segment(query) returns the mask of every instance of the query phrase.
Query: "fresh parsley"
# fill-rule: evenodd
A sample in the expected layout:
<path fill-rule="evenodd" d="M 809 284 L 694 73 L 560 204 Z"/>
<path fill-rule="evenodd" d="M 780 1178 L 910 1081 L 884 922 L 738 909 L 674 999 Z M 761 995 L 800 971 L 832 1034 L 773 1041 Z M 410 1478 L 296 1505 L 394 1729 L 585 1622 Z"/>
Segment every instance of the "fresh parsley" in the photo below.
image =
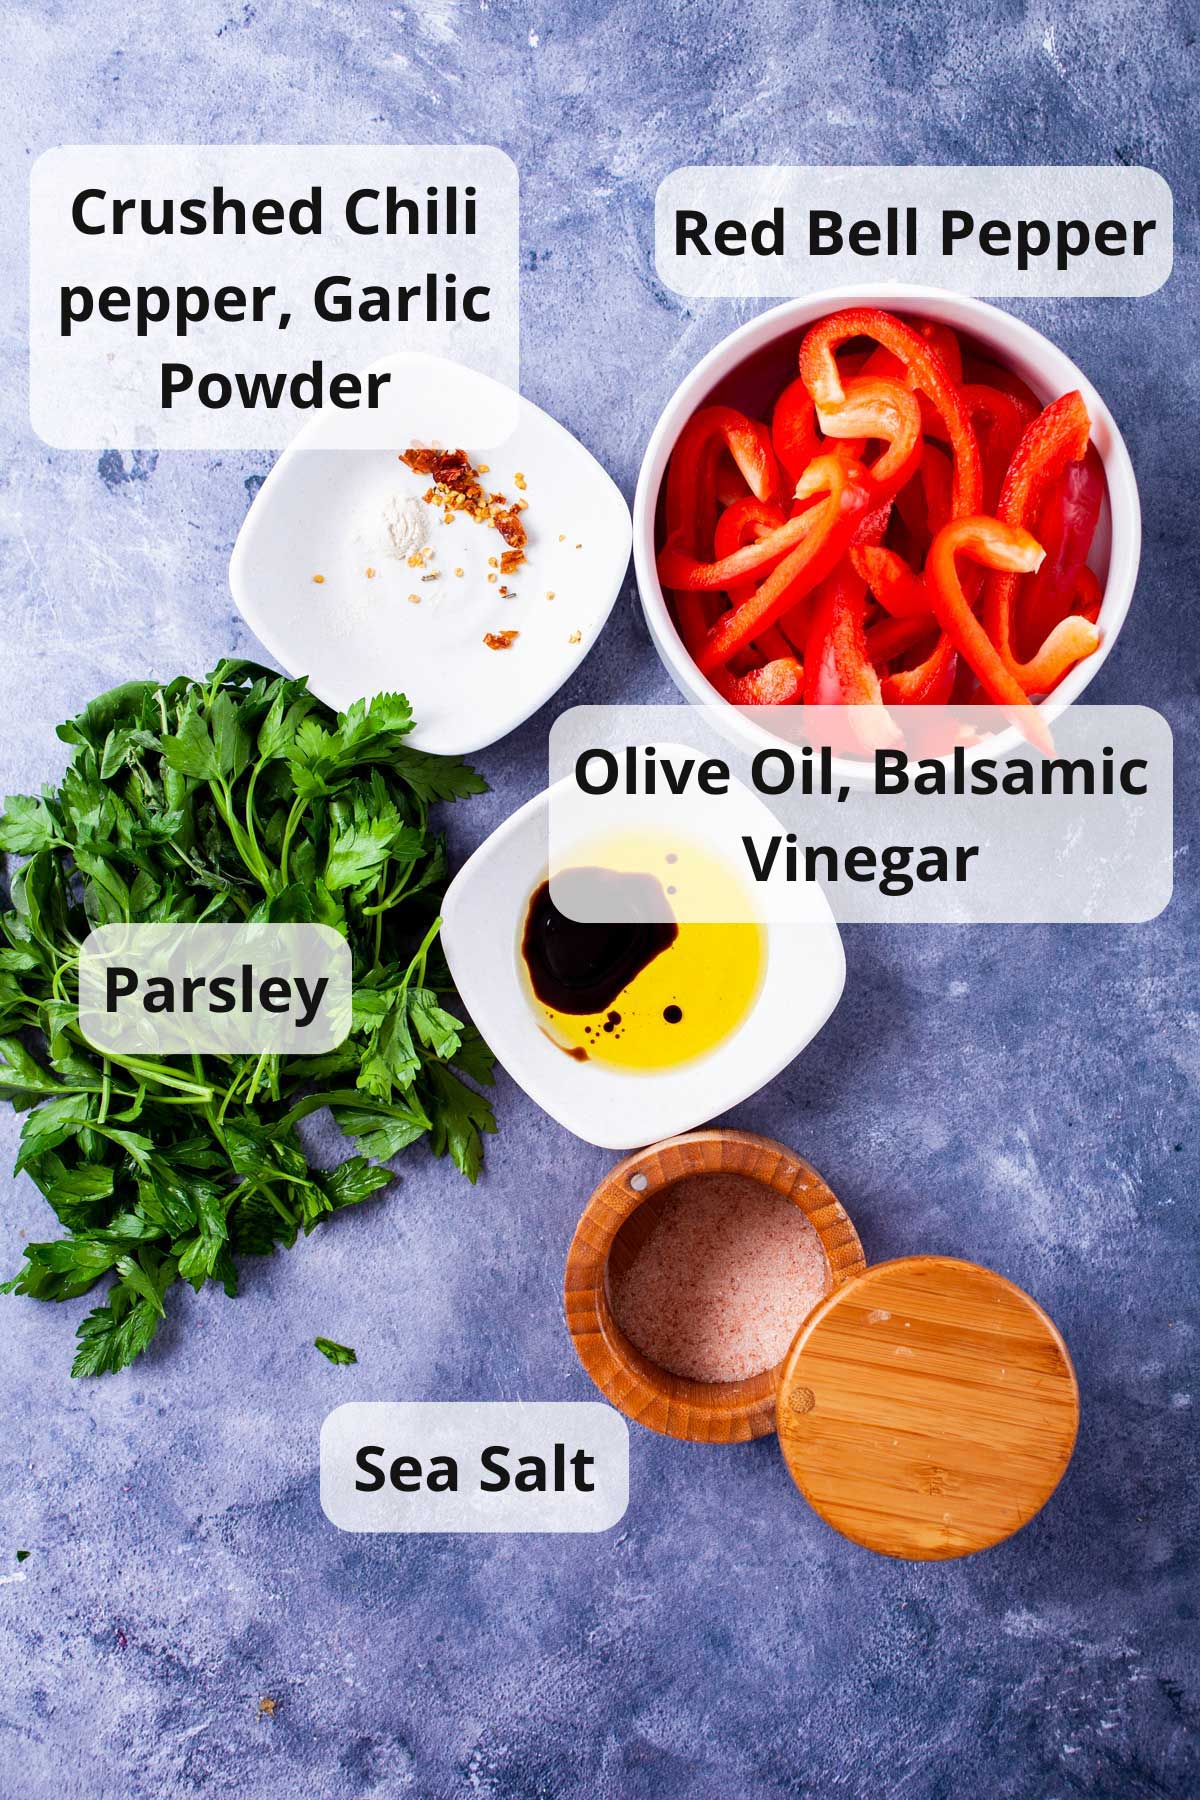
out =
<path fill-rule="evenodd" d="M 365 1200 L 393 1179 L 384 1164 L 420 1137 L 474 1181 L 495 1117 L 477 1088 L 492 1081 L 492 1058 L 474 1028 L 461 1020 L 438 939 L 438 906 L 448 872 L 443 838 L 429 828 L 430 807 L 483 791 L 486 783 L 461 760 L 420 753 L 405 742 L 414 723 L 403 695 L 382 695 L 335 715 L 295 680 L 245 661 L 224 660 L 204 681 L 132 682 L 99 697 L 58 731 L 72 753 L 60 787 L 10 799 L 0 822 L 0 850 L 27 861 L 8 869 L 9 909 L 0 916 L 0 1094 L 24 1114 L 18 1163 L 43 1193 L 66 1235 L 26 1245 L 24 1265 L 3 1290 L 49 1300 L 75 1299 L 110 1278 L 105 1298 L 80 1324 L 73 1375 L 109 1373 L 130 1363 L 154 1338 L 177 1280 L 237 1291 L 237 1259 L 289 1246 L 339 1209 Z M 321 1057 L 250 1056 L 163 1058 L 98 1054 L 80 1034 L 77 1013 L 78 949 L 94 925 L 122 922 L 318 922 L 336 927 L 351 944 L 355 988 L 352 1032 L 339 1048 Z M 326 1106 L 357 1151 L 333 1170 L 310 1167 L 296 1127 L 303 1117 Z"/>
<path fill-rule="evenodd" d="M 317 1336 L 314 1340 L 314 1345 L 331 1363 L 339 1365 L 357 1364 L 357 1354 L 353 1348 L 341 1344 L 327 1337 Z"/>

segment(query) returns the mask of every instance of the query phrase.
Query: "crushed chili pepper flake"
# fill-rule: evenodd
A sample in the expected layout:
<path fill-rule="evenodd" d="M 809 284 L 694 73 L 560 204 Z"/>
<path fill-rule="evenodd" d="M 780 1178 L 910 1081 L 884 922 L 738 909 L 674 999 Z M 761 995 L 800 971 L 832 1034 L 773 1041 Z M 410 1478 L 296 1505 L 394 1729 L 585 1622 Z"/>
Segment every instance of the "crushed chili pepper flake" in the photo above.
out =
<path fill-rule="evenodd" d="M 545 595 L 546 601 L 553 601 L 555 598 L 555 592 L 552 590 L 547 590 Z"/>
<path fill-rule="evenodd" d="M 400 454 L 400 460 L 416 473 L 431 476 L 434 484 L 422 496 L 427 504 L 440 506 L 444 523 L 449 523 L 458 513 L 465 513 L 477 523 L 493 524 L 510 547 L 522 550 L 527 540 L 525 530 L 518 517 L 526 502 L 510 503 L 502 493 L 486 492 L 478 477 L 487 471 L 487 464 L 474 469 L 464 450 L 443 451 L 414 447 Z"/>
<path fill-rule="evenodd" d="M 489 568 L 496 568 L 498 565 L 498 559 L 495 557 L 488 557 L 487 562 Z"/>
<path fill-rule="evenodd" d="M 505 629 L 498 633 L 486 633 L 483 639 L 484 645 L 493 650 L 508 650 L 519 636 L 519 631 L 514 629 Z"/>
<path fill-rule="evenodd" d="M 514 484 L 522 492 L 526 491 L 527 485 L 526 479 L 523 472 L 517 471 L 514 475 Z"/>
<path fill-rule="evenodd" d="M 314 584 L 323 584 L 326 578 L 321 574 L 314 574 L 311 579 Z"/>
<path fill-rule="evenodd" d="M 497 582 L 498 578 L 497 574 L 494 572 L 489 572 L 486 577 L 488 584 L 493 584 Z"/>
<path fill-rule="evenodd" d="M 460 566 L 454 570 L 455 576 L 460 578 L 464 576 L 464 571 Z"/>
<path fill-rule="evenodd" d="M 410 593 L 407 597 L 409 603 L 416 605 L 420 605 L 420 596 L 415 593 Z"/>
<path fill-rule="evenodd" d="M 508 574 L 513 572 L 526 560 L 523 550 L 511 549 L 503 552 L 499 560 L 499 567 L 502 574 Z"/>
<path fill-rule="evenodd" d="M 582 636 L 581 631 L 577 630 L 571 634 L 567 640 L 569 644 L 574 645 L 580 643 Z"/>
<path fill-rule="evenodd" d="M 481 462 L 477 467 L 477 472 L 480 474 L 490 473 L 490 465 Z"/>
<path fill-rule="evenodd" d="M 372 566 L 367 566 L 365 572 L 366 579 L 373 579 L 376 575 L 376 569 Z"/>
<path fill-rule="evenodd" d="M 565 534 L 559 533 L 558 540 L 560 543 L 565 541 Z"/>
<path fill-rule="evenodd" d="M 439 571 L 433 571 L 422 575 L 421 579 L 423 583 L 435 581 L 439 579 Z"/>
<path fill-rule="evenodd" d="M 258 1716 L 267 1718 L 274 1717 L 278 1703 L 273 1697 L 265 1696 L 258 1701 Z"/>
<path fill-rule="evenodd" d="M 496 528 L 509 546 L 515 549 L 523 549 L 527 541 L 527 534 L 515 508 L 499 514 L 495 519 Z"/>

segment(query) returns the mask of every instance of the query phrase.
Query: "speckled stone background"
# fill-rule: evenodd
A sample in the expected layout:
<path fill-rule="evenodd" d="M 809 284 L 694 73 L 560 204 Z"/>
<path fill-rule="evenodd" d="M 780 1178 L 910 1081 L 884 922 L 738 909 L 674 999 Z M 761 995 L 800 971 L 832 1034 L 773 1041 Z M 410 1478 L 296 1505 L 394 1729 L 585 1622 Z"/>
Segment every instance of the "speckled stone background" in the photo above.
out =
<path fill-rule="evenodd" d="M 841 1542 L 798 1501 L 771 1440 L 724 1452 L 633 1434 L 631 1509 L 612 1534 L 575 1539 L 346 1537 L 318 1509 L 316 1439 L 323 1414 L 346 1397 L 588 1397 L 561 1324 L 560 1268 L 581 1203 L 610 1157 L 568 1139 L 504 1080 L 486 1175 L 475 1190 L 416 1152 L 388 1196 L 247 1275 L 243 1298 L 181 1295 L 152 1355 L 120 1378 L 75 1385 L 66 1377 L 78 1307 L 2 1299 L 4 1504 L 0 1595 L 0 1790 L 30 1800 L 129 1800 L 196 1793 L 274 1800 L 410 1795 L 663 1800 L 779 1800 L 796 1795 L 1016 1800 L 1197 1794 L 1194 1414 L 1196 907 L 1187 864 L 1197 801 L 1187 735 L 1196 725 L 1195 13 L 1149 0 L 1050 5 L 687 3 L 521 6 L 478 0 L 62 4 L 2 8 L 10 89 L 3 170 L 3 561 L 0 588 L 0 775 L 8 792 L 59 772 L 55 722 L 118 678 L 204 669 L 227 650 L 254 651 L 225 587 L 228 554 L 267 458 L 58 454 L 31 438 L 25 382 L 25 185 L 33 156 L 55 141 L 486 141 L 511 152 L 523 179 L 523 387 L 594 450 L 628 492 L 656 412 L 686 369 L 741 316 L 732 301 L 690 307 L 662 289 L 652 269 L 652 196 L 663 173 L 683 161 L 1146 162 L 1172 180 L 1179 210 L 1173 280 L 1152 299 L 1024 306 L 1101 386 L 1127 436 L 1141 484 L 1147 538 L 1130 622 L 1091 697 L 1157 704 L 1180 744 L 1178 894 L 1164 918 L 1134 930 L 850 930 L 846 998 L 812 1050 L 735 1118 L 800 1146 L 845 1198 L 873 1258 L 917 1250 L 958 1253 L 997 1267 L 1036 1293 L 1061 1324 L 1076 1356 L 1085 1406 L 1079 1451 L 1053 1504 L 1013 1542 L 966 1564 L 895 1566 Z M 630 589 L 563 701 L 671 698 Z M 494 789 L 453 822 L 463 852 L 542 783 L 547 712 L 481 759 Z M 33 1184 L 5 1182 L 3 1265 L 49 1222 Z M 310 1348 L 317 1331 L 359 1346 L 357 1368 L 333 1369 Z"/>

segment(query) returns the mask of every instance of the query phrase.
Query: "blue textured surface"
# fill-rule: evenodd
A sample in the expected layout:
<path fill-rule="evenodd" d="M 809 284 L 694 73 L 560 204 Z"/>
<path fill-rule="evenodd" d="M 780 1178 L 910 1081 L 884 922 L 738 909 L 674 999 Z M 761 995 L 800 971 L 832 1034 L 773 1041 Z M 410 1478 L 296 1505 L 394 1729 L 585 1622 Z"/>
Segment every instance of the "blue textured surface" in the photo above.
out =
<path fill-rule="evenodd" d="M 873 1259 L 914 1250 L 957 1253 L 999 1268 L 1037 1294 L 1061 1325 L 1076 1357 L 1085 1404 L 1080 1448 L 1057 1498 L 1018 1539 L 966 1564 L 894 1566 L 838 1540 L 798 1500 L 772 1442 L 715 1452 L 632 1433 L 633 1502 L 622 1526 L 600 1539 L 360 1539 L 338 1535 L 318 1510 L 315 1440 L 323 1413 L 348 1397 L 588 1397 L 560 1318 L 561 1263 L 583 1199 L 611 1159 L 567 1139 L 503 1080 L 486 1176 L 475 1190 L 415 1153 L 392 1194 L 248 1276 L 242 1299 L 182 1296 L 151 1357 L 111 1381 L 73 1385 L 66 1376 L 76 1312 L 8 1299 L 3 1305 L 5 1550 L 0 1546 L 0 1787 L 31 1800 L 206 1793 L 289 1800 L 379 1795 L 765 1800 L 804 1795 L 1020 1800 L 1197 1793 L 1194 1443 L 1195 895 L 1186 879 L 1196 788 L 1181 768 L 1179 892 L 1165 917 L 1138 930 L 851 930 L 846 999 L 810 1053 L 735 1117 L 801 1147 L 848 1204 Z M 8 792 L 59 771 L 54 723 L 118 678 L 203 670 L 228 649 L 254 650 L 226 595 L 226 559 L 266 458 L 234 455 L 92 456 L 47 451 L 27 428 L 23 190 L 32 157 L 53 141 L 485 141 L 508 148 L 523 177 L 523 384 L 632 491 L 641 445 L 681 374 L 741 316 L 732 302 L 688 307 L 653 275 L 651 199 L 664 172 L 688 161 L 1148 162 L 1173 181 L 1178 206 L 1175 276 L 1153 299 L 1025 306 L 1101 386 L 1127 436 L 1141 483 L 1147 536 L 1140 589 L 1120 643 L 1089 697 L 1158 704 L 1185 746 L 1196 719 L 1196 250 L 1193 224 L 1195 32 L 1183 4 L 997 5 L 980 25 L 952 4 L 546 6 L 432 0 L 399 9 L 352 2 L 6 7 L 12 89 L 4 163 L 3 579 L 0 583 L 0 775 Z M 562 701 L 672 698 L 630 590 Z M 481 759 L 495 790 L 454 822 L 461 852 L 543 781 L 546 713 Z M 31 1183 L 5 1183 L 4 1267 L 48 1217 Z M 310 1349 L 317 1331 L 359 1346 L 359 1367 L 334 1370 Z M 16 1129 L 3 1118 L 0 1163 L 9 1167 Z"/>

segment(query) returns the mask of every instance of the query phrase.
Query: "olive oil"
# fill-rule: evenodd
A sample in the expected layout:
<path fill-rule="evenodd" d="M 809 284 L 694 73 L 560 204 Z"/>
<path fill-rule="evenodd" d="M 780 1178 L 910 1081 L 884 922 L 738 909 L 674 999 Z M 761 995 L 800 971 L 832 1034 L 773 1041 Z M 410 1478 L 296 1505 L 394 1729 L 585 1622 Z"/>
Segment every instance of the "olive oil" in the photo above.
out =
<path fill-rule="evenodd" d="M 546 881 L 531 896 L 521 939 L 522 961 L 531 996 L 547 1035 L 573 1058 L 634 1071 L 671 1068 L 706 1055 L 735 1032 L 749 1014 L 761 986 L 766 960 L 765 932 L 758 922 L 697 922 L 672 917 L 682 886 L 704 893 L 706 906 L 732 879 L 701 851 L 625 853 L 625 868 L 585 866 L 558 871 L 555 885 L 561 897 L 574 878 L 587 885 L 592 896 L 611 890 L 621 923 L 581 923 L 566 917 L 555 906 Z M 746 918 L 745 895 L 728 908 Z"/>

